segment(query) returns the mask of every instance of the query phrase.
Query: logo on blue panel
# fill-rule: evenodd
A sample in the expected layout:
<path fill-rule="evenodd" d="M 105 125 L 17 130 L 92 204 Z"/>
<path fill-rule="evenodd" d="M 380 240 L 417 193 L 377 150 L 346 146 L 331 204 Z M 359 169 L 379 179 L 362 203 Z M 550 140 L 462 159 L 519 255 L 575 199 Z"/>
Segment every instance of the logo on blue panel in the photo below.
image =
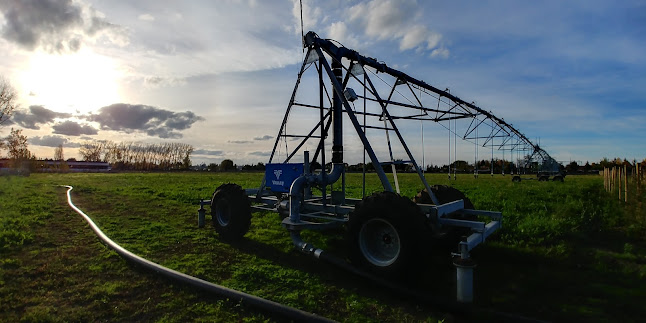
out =
<path fill-rule="evenodd" d="M 273 172 L 276 177 L 276 180 L 272 180 L 272 184 L 274 185 L 283 186 L 285 185 L 284 181 L 281 181 L 279 180 L 281 175 L 282 175 L 282 169 L 275 169 Z"/>

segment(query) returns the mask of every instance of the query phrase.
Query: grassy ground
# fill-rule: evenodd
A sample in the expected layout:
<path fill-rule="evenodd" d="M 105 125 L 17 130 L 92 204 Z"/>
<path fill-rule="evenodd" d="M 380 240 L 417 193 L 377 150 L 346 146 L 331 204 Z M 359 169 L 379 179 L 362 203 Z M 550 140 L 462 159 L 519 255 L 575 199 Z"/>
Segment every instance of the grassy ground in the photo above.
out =
<path fill-rule="evenodd" d="M 0 177 L 0 321 L 154 321 L 173 322 L 196 321 L 264 321 L 277 319 L 233 301 L 204 294 L 157 277 L 126 262 L 101 244 L 80 217 L 66 205 L 64 189 L 59 184 L 74 185 L 73 198 L 76 205 L 90 215 L 106 234 L 132 252 L 168 267 L 229 287 L 341 321 L 414 321 L 461 320 L 460 313 L 446 313 L 422 302 L 408 299 L 294 251 L 290 240 L 275 213 L 255 213 L 250 231 L 241 243 L 229 244 L 221 242 L 210 227 L 197 229 L 197 199 L 210 197 L 214 188 L 223 183 L 234 182 L 246 188 L 258 187 L 262 174 L 174 174 L 34 174 L 30 177 Z M 639 321 L 646 313 L 646 215 L 642 205 L 644 191 L 633 190 L 636 198 L 626 205 L 604 191 L 601 176 L 569 176 L 564 183 L 529 181 L 512 184 L 510 176 L 481 176 L 478 180 L 466 174 L 449 183 L 445 175 L 431 175 L 428 182 L 452 185 L 466 193 L 478 209 L 503 211 L 505 227 L 472 253 L 478 264 L 475 274 L 476 305 L 548 320 L 607 321 Z M 448 251 L 435 256 L 428 274 L 418 280 L 416 287 L 438 297 L 455 298 L 455 278 Z M 342 231 L 330 236 L 309 233 L 303 235 L 322 249 L 343 252 Z M 413 175 L 406 174 L 399 178 L 403 196 L 414 196 L 421 187 Z M 348 194 L 361 197 L 361 174 L 348 174 Z M 368 178 L 369 191 L 378 189 L 376 176 Z"/>

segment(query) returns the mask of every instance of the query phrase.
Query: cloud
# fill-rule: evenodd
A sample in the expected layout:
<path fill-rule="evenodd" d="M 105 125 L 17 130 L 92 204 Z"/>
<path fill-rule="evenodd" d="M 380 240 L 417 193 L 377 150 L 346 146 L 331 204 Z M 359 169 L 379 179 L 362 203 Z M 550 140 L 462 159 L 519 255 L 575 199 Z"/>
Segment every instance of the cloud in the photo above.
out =
<path fill-rule="evenodd" d="M 415 1 L 374 0 L 360 3 L 348 9 L 349 21 L 359 25 L 367 36 L 375 38 L 378 40 L 392 40 L 399 41 L 399 50 L 403 51 L 419 47 L 425 44 L 425 49 L 432 49 L 437 46 L 441 38 L 441 34 L 428 29 L 424 24 L 415 22 L 422 16 L 419 6 Z"/>
<path fill-rule="evenodd" d="M 425 26 L 421 25 L 415 25 L 410 28 L 410 30 L 401 36 L 400 47 L 401 51 L 412 49 L 419 46 L 421 43 L 426 42 L 426 47 L 429 49 L 435 48 L 441 39 L 441 35 L 437 33 L 428 30 Z"/>
<path fill-rule="evenodd" d="M 127 44 L 128 40 L 124 28 L 110 23 L 104 19 L 103 15 L 92 8 L 71 0 L 22 0 L 18 1 L 1 1 L 0 5 L 6 22 L 1 33 L 2 37 L 8 41 L 12 42 L 27 50 L 33 50 L 40 47 L 50 52 L 78 51 L 85 40 L 92 40 L 104 36 L 113 43 L 121 46 Z"/>
<path fill-rule="evenodd" d="M 52 126 L 53 130 L 53 133 L 57 134 L 61 134 L 71 136 L 90 135 L 94 135 L 98 134 L 98 130 L 93 127 L 89 125 L 83 125 L 73 121 L 69 120 L 62 122 Z"/>
<path fill-rule="evenodd" d="M 193 154 L 198 155 L 203 155 L 220 156 L 224 155 L 224 152 L 220 150 L 214 150 L 198 149 L 193 152 Z"/>
<path fill-rule="evenodd" d="M 160 138 L 181 138 L 182 134 L 178 132 L 189 128 L 196 122 L 205 119 L 189 111 L 183 112 L 175 112 L 145 105 L 134 105 L 123 103 L 119 103 L 103 107 L 98 110 L 98 114 L 92 114 L 85 117 L 87 120 L 97 122 L 103 130 L 121 131 L 126 133 L 143 132 L 151 136 L 156 136 Z"/>
<path fill-rule="evenodd" d="M 269 135 L 264 135 L 259 137 L 255 137 L 252 139 L 259 141 L 264 141 L 269 140 L 274 138 L 273 136 Z"/>
<path fill-rule="evenodd" d="M 351 33 L 348 29 L 347 25 L 343 22 L 333 22 L 327 29 L 327 33 L 329 37 L 340 42 L 345 46 L 352 48 L 360 47 L 360 43 L 356 36 Z"/>
<path fill-rule="evenodd" d="M 12 118 L 13 122 L 23 127 L 28 129 L 39 130 L 40 128 L 37 124 L 44 124 L 52 122 L 57 118 L 68 118 L 72 116 L 72 114 L 55 112 L 38 105 L 33 105 L 29 107 L 29 112 L 16 111 Z"/>
<path fill-rule="evenodd" d="M 80 147 L 80 144 L 76 142 L 70 142 L 67 138 L 60 136 L 44 136 L 42 137 L 38 136 L 30 137 L 27 141 L 31 144 L 39 146 L 52 147 L 57 147 L 62 144 L 65 147 L 72 148 L 76 148 Z"/>
<path fill-rule="evenodd" d="M 154 21 L 155 19 L 155 17 L 150 14 L 142 14 L 138 16 L 138 19 L 144 21 Z"/>
<path fill-rule="evenodd" d="M 164 77 L 156 76 L 144 77 L 144 85 L 150 88 L 164 87 L 169 86 L 180 86 L 186 84 L 186 79 L 182 78 Z"/>
<path fill-rule="evenodd" d="M 447 49 L 443 47 L 441 47 L 433 50 L 430 55 L 433 58 L 443 58 L 445 59 L 449 57 L 450 53 L 451 52 Z"/>
<path fill-rule="evenodd" d="M 342 43 L 346 46 L 361 51 L 374 46 L 375 42 L 395 42 L 400 52 L 409 50 L 430 51 L 437 47 L 443 38 L 442 34 L 430 27 L 434 20 L 428 18 L 428 13 L 423 11 L 431 5 L 419 3 L 415 0 L 370 0 L 368 1 L 356 1 L 346 7 L 333 2 L 325 2 L 303 1 L 303 18 L 305 22 L 305 30 L 325 30 L 326 36 Z M 300 31 L 300 18 L 299 2 L 295 0 L 292 12 L 295 22 L 299 23 L 295 30 Z"/>
<path fill-rule="evenodd" d="M 256 151 L 252 152 L 249 152 L 248 155 L 255 156 L 261 156 L 263 157 L 270 156 L 270 152 Z"/>
<path fill-rule="evenodd" d="M 274 138 L 274 136 L 268 135 L 265 135 L 261 136 L 253 137 L 253 140 L 242 139 L 238 140 L 228 140 L 227 143 L 236 144 L 249 144 L 254 142 L 252 141 L 265 141 L 270 140 Z"/>

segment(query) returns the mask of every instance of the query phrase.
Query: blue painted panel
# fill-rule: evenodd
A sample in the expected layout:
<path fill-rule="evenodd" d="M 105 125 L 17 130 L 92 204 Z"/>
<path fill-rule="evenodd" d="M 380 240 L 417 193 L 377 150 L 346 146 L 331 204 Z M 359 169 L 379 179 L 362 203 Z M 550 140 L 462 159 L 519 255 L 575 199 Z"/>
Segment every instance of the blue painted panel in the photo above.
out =
<path fill-rule="evenodd" d="M 270 187 L 271 191 L 285 193 L 289 192 L 292 182 L 302 174 L 303 174 L 304 168 L 303 164 L 291 163 L 286 164 L 267 164 L 265 177 L 266 181 L 266 187 Z"/>

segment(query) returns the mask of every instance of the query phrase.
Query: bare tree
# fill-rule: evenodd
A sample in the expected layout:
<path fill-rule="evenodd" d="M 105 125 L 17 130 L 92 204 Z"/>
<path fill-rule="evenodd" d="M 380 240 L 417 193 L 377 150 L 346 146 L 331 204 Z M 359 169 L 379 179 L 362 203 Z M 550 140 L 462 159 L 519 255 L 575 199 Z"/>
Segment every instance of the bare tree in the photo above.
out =
<path fill-rule="evenodd" d="M 98 141 L 91 142 L 86 142 L 81 145 L 79 151 L 84 161 L 100 161 L 103 154 L 104 146 L 104 142 Z"/>
<path fill-rule="evenodd" d="M 182 168 L 185 169 L 189 169 L 191 165 L 191 162 L 190 155 L 194 150 L 194 148 L 190 145 L 185 145 L 183 151 L 184 159 L 183 157 L 182 164 L 183 165 Z"/>
<path fill-rule="evenodd" d="M 63 147 L 62 143 L 61 145 L 60 143 L 59 146 L 55 148 L 54 155 L 54 160 L 59 161 L 60 161 L 64 160 Z"/>
<path fill-rule="evenodd" d="M 11 85 L 4 77 L 0 76 L 0 125 L 9 119 L 17 106 L 16 102 L 17 98 L 17 94 L 15 90 Z"/>
<path fill-rule="evenodd" d="M 191 166 L 190 156 L 195 149 L 189 144 L 177 143 L 149 144 L 133 142 L 127 142 L 117 143 L 110 141 L 91 141 L 81 145 L 80 153 L 83 159 L 87 161 L 102 161 L 107 162 L 120 169 L 136 169 L 145 170 L 160 169 L 164 170 L 175 169 L 185 169 Z"/>

